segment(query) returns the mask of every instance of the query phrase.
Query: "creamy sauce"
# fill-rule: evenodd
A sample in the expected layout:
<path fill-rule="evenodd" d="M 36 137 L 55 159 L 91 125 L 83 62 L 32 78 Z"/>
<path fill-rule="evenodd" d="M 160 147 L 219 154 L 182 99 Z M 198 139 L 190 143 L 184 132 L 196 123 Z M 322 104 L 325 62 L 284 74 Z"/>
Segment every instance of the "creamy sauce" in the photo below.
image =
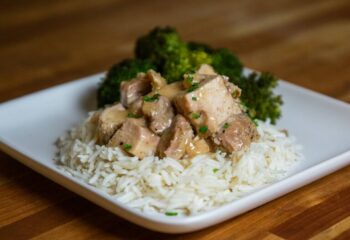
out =
<path fill-rule="evenodd" d="M 172 101 L 175 96 L 182 91 L 182 83 L 180 82 L 176 82 L 165 86 L 158 90 L 158 93 L 166 97 L 171 101 Z"/>
<path fill-rule="evenodd" d="M 124 110 L 118 110 L 114 111 L 111 111 L 107 113 L 105 117 L 104 115 L 105 120 L 111 123 L 123 123 L 127 117 L 128 116 L 128 112 Z"/>
<path fill-rule="evenodd" d="M 179 160 L 185 155 L 193 157 L 199 154 L 210 153 L 218 146 L 230 152 L 241 149 L 244 145 L 249 145 L 257 133 L 255 128 L 251 126 L 251 121 L 243 126 L 232 117 L 242 113 L 239 102 L 239 94 L 232 96 L 232 92 L 241 90 L 224 77 L 216 74 L 210 65 L 202 65 L 197 73 L 188 75 L 184 81 L 167 84 L 165 79 L 158 73 L 151 70 L 122 85 L 122 101 L 127 110 L 120 104 L 105 109 L 102 113 L 91 118 L 91 122 L 96 122 L 98 118 L 98 128 L 103 143 L 107 143 L 111 138 L 119 142 L 123 141 L 134 146 L 128 152 L 140 157 L 148 153 L 154 154 L 156 150 L 160 157 L 169 156 Z M 223 129 L 224 124 L 230 123 L 234 120 L 239 125 L 235 128 Z M 196 129 L 195 134 L 192 129 Z M 119 131 L 123 133 L 118 135 Z"/>
<path fill-rule="evenodd" d="M 186 153 L 191 157 L 195 156 L 199 154 L 202 154 L 210 152 L 210 147 L 206 141 L 207 140 L 201 139 L 193 139 L 193 140 L 188 142 L 186 146 Z"/>

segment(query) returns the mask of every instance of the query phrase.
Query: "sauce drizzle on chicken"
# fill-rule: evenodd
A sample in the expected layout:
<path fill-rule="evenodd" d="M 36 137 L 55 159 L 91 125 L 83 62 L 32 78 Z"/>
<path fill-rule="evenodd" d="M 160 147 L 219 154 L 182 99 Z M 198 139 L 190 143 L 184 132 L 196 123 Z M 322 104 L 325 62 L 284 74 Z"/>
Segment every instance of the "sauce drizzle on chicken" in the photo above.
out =
<path fill-rule="evenodd" d="M 165 79 L 157 72 L 150 70 L 146 73 L 141 73 L 135 78 L 121 84 L 121 102 L 106 108 L 95 116 L 97 127 L 99 143 L 112 147 L 120 147 L 125 151 L 140 158 L 156 154 L 161 157 L 170 157 L 176 159 L 180 159 L 186 156 L 191 157 L 220 149 L 229 153 L 242 150 L 249 147 L 250 143 L 258 138 L 258 133 L 254 124 L 244 112 L 240 103 L 241 90 L 235 85 L 229 82 L 225 76 L 218 75 L 211 66 L 204 64 L 193 74 L 185 74 L 183 82 L 167 84 Z"/>

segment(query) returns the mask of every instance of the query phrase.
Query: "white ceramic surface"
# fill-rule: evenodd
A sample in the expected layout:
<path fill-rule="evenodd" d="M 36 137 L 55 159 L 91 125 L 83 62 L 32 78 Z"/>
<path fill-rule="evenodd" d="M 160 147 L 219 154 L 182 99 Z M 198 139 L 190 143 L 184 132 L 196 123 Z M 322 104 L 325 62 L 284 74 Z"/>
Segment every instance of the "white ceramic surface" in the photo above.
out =
<path fill-rule="evenodd" d="M 350 163 L 350 105 L 282 81 L 276 92 L 283 95 L 284 102 L 283 109 L 283 116 L 277 125 L 289 130 L 303 146 L 305 159 L 294 172 L 292 176 L 246 196 L 241 199 L 206 213 L 187 217 L 173 217 L 142 213 L 117 202 L 110 196 L 84 183 L 61 172 L 56 166 L 52 159 L 56 151 L 54 144 L 57 138 L 74 125 L 86 117 L 87 111 L 94 109 L 96 87 L 103 74 L 99 74 L 35 93 L 4 103 L 0 104 L 0 148 L 24 164 L 61 185 L 118 215 L 141 226 L 158 231 L 172 233 L 180 233 L 193 231 L 213 225 L 236 216 L 294 190 L 339 169 Z"/>

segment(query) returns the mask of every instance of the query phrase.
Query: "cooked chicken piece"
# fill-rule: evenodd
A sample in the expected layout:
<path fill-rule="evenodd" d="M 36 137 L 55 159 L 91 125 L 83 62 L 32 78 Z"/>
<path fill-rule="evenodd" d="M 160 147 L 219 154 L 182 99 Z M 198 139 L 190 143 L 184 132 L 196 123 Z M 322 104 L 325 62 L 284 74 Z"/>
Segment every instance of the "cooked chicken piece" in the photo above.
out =
<path fill-rule="evenodd" d="M 135 101 L 140 97 L 150 92 L 151 90 L 151 85 L 150 81 L 146 76 L 144 73 L 139 73 L 136 78 L 133 79 L 129 81 L 125 81 L 121 83 L 121 103 L 122 103 L 124 107 L 129 107 L 130 104 Z"/>
<path fill-rule="evenodd" d="M 205 137 L 211 135 L 219 130 L 221 126 L 225 123 L 230 116 L 241 113 L 241 109 L 238 103 L 233 98 L 226 87 L 222 76 L 218 75 L 214 75 L 199 84 L 193 86 L 186 91 L 179 94 L 174 98 L 175 105 L 178 111 L 181 113 L 195 126 L 198 133 Z"/>
<path fill-rule="evenodd" d="M 217 74 L 212 66 L 211 66 L 207 64 L 202 64 L 198 70 L 197 69 L 196 74 L 214 75 L 218 75 Z"/>
<path fill-rule="evenodd" d="M 97 128 L 99 142 L 102 144 L 106 144 L 109 141 L 112 136 L 121 125 L 126 119 L 128 114 L 124 107 L 119 103 L 117 104 L 106 108 L 98 115 Z"/>
<path fill-rule="evenodd" d="M 158 148 L 158 152 L 160 157 L 170 157 L 176 159 L 181 159 L 184 155 L 186 150 L 186 146 L 190 143 L 193 137 L 193 132 L 190 123 L 181 115 L 176 115 L 170 128 L 167 129 L 161 137 L 160 142 Z"/>
<path fill-rule="evenodd" d="M 158 90 L 167 85 L 167 83 L 165 79 L 158 73 L 151 69 L 147 73 L 147 78 L 149 79 L 152 86 L 152 91 Z"/>
<path fill-rule="evenodd" d="M 206 64 L 202 64 L 198 70 L 193 74 L 185 74 L 185 78 L 183 82 L 183 86 L 187 89 L 190 88 L 193 83 L 199 83 L 206 80 L 206 79 L 211 78 L 212 75 L 218 75 L 210 65 Z"/>
<path fill-rule="evenodd" d="M 113 105 L 116 110 L 118 110 L 122 111 L 126 110 L 124 106 L 120 103 L 116 103 L 118 104 Z"/>
<path fill-rule="evenodd" d="M 174 112 L 170 102 L 166 97 L 162 96 L 158 96 L 158 97 L 149 101 L 144 100 L 143 106 L 142 107 L 142 111 L 145 116 L 150 120 L 150 123 L 149 128 L 155 133 L 159 135 L 166 129 L 171 125 L 173 117 L 174 117 Z"/>
<path fill-rule="evenodd" d="M 169 84 L 163 87 L 157 91 L 160 95 L 167 97 L 171 102 L 175 96 L 183 90 L 181 82 L 175 82 L 170 84 Z"/>
<path fill-rule="evenodd" d="M 142 115 L 143 98 L 141 97 L 139 98 L 130 104 L 128 108 L 129 112 L 136 115 Z"/>
<path fill-rule="evenodd" d="M 97 125 L 100 117 L 100 115 L 102 112 L 102 110 L 97 110 L 99 111 L 94 112 L 92 116 L 90 117 L 89 122 L 95 125 Z"/>
<path fill-rule="evenodd" d="M 210 147 L 206 140 L 198 137 L 198 136 L 192 140 L 187 146 L 186 149 L 186 153 L 190 156 L 188 157 L 193 157 L 199 154 L 202 154 L 210 152 Z"/>
<path fill-rule="evenodd" d="M 114 147 L 118 146 L 120 147 L 129 153 L 134 155 L 140 158 L 140 159 L 149 156 L 154 155 L 156 151 L 159 140 L 159 137 L 152 133 L 145 125 L 144 119 L 138 119 L 128 118 L 123 124 L 121 128 L 115 133 L 108 143 L 107 147 Z"/>
<path fill-rule="evenodd" d="M 250 145 L 252 141 L 256 140 L 259 136 L 256 128 L 254 124 L 250 118 L 245 114 L 239 114 L 233 116 L 230 120 L 230 122 L 225 123 L 220 131 L 213 137 L 214 143 L 223 147 L 226 151 L 231 152 L 242 150 Z"/>

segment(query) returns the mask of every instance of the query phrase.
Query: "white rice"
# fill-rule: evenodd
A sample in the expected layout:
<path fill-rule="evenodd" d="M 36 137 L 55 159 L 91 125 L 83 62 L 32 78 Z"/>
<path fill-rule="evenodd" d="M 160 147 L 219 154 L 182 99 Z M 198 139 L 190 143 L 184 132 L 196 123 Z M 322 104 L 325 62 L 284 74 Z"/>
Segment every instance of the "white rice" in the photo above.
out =
<path fill-rule="evenodd" d="M 262 122 L 258 122 L 258 131 L 260 135 L 258 142 L 254 142 L 247 151 L 229 155 L 219 151 L 212 154 L 199 155 L 191 159 L 176 160 L 169 158 L 160 159 L 154 155 L 140 160 L 136 157 L 130 157 L 117 147 L 111 148 L 104 146 L 96 145 L 96 130 L 94 125 L 89 122 L 90 115 L 81 125 L 70 130 L 68 134 L 58 140 L 59 151 L 57 157 L 58 166 L 66 172 L 111 195 L 118 201 L 126 204 L 131 207 L 147 212 L 165 213 L 172 212 L 181 215 L 188 215 L 206 211 L 233 201 L 253 191 L 284 178 L 302 157 L 300 146 L 296 145 L 293 138 L 287 137 L 285 133 L 268 124 Z"/>

